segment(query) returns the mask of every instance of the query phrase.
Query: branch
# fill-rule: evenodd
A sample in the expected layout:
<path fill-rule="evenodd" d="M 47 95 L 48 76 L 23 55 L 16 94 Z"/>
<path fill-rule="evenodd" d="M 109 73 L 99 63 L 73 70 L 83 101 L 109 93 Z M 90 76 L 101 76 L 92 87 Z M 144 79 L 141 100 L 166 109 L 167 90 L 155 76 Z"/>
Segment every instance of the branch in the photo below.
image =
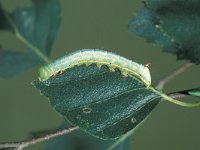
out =
<path fill-rule="evenodd" d="M 41 137 L 35 138 L 30 140 L 18 142 L 12 142 L 4 143 L 0 143 L 0 149 L 3 148 L 12 148 L 16 150 L 23 150 L 24 148 L 29 146 L 32 145 L 42 142 L 46 141 L 59 136 L 72 132 L 79 129 L 79 127 L 77 126 L 74 127 L 66 128 L 62 130 L 54 132 L 55 133 L 48 134 Z"/>
<path fill-rule="evenodd" d="M 187 63 L 185 64 L 179 68 L 175 70 L 171 73 L 162 79 L 157 83 L 156 88 L 161 89 L 163 89 L 164 85 L 169 81 L 185 71 L 186 70 L 194 64 L 191 63 Z M 128 137 L 132 135 L 130 134 L 126 134 L 120 138 L 109 147 L 108 150 L 115 150 L 113 149 L 117 147 L 115 146 L 117 146 L 122 142 L 128 138 Z M 178 93 L 172 93 L 167 95 L 170 97 L 176 99 L 182 98 L 187 96 L 187 95 L 180 93 L 176 92 Z M 135 128 L 134 131 L 136 130 Z"/>
<path fill-rule="evenodd" d="M 25 141 L 17 142 L 0 143 L 0 149 L 3 148 L 12 148 L 16 150 L 22 150 L 26 147 L 42 142 L 49 140 L 56 137 L 61 136 L 68 133 L 72 132 L 79 129 L 79 127 L 78 126 L 74 126 L 76 127 L 66 128 L 64 129 L 53 133 L 44 135 L 45 136 L 40 137 Z M 192 63 L 187 63 L 177 69 L 169 75 L 164 78 L 160 81 L 158 83 L 156 87 L 160 89 L 162 89 L 166 83 L 175 77 L 180 74 L 193 65 Z M 180 93 L 176 92 L 178 93 L 174 93 L 167 95 L 170 96 L 172 98 L 181 98 L 187 96 L 187 95 Z M 116 146 L 128 137 L 131 135 L 129 135 L 124 138 L 120 140 L 114 145 L 112 146 L 114 147 Z M 112 150 L 112 147 L 111 148 Z"/>
<path fill-rule="evenodd" d="M 177 92 L 177 93 L 168 94 L 168 96 L 174 99 L 179 99 L 187 96 L 189 95 L 182 94 Z"/>
<path fill-rule="evenodd" d="M 179 68 L 175 70 L 171 73 L 158 82 L 157 86 L 155 87 L 159 89 L 163 89 L 163 88 L 167 82 L 168 82 L 177 76 L 182 73 L 193 65 L 193 63 L 187 63 L 183 65 Z"/>

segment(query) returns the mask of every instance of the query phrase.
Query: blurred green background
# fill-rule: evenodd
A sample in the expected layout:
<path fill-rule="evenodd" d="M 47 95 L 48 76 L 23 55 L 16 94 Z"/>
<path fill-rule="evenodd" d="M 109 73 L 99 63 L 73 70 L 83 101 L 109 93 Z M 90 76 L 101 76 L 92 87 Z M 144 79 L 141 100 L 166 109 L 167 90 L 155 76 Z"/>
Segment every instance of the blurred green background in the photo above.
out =
<path fill-rule="evenodd" d="M 152 79 L 154 83 L 186 61 L 176 61 L 176 57 L 170 54 L 161 52 L 161 47 L 146 43 L 144 39 L 138 37 L 132 33 L 128 32 L 127 27 L 129 19 L 133 16 L 134 12 L 143 5 L 140 0 L 69 0 L 61 0 L 62 10 L 62 25 L 52 52 L 52 59 L 55 59 L 73 51 L 85 48 L 96 48 L 111 51 L 143 64 L 151 61 L 151 69 Z M 29 83 L 37 78 L 37 68 L 35 68 L 15 78 L 0 79 L 0 142 L 11 141 L 16 141 L 28 139 L 28 133 L 35 131 L 49 129 L 57 127 L 62 122 L 62 117 L 53 110 L 45 97 L 40 95 L 38 91 Z M 133 144 L 134 150 L 196 150 L 200 149 L 200 121 L 198 116 L 200 115 L 200 108 L 183 108 L 163 101 L 155 110 L 152 114 L 146 121 L 135 133 Z M 181 75 L 166 85 L 165 91 L 167 92 L 196 87 L 200 86 L 200 81 L 198 78 L 200 75 L 200 66 L 193 66 Z M 26 48 L 20 40 L 16 39 L 10 32 L 0 32 L 0 42 L 4 49 L 24 51 Z M 4 7 L 11 11 L 18 5 L 27 4 L 31 2 L 27 0 L 2 0 Z M 26 150 L 45 150 L 45 142 L 28 148 Z"/>

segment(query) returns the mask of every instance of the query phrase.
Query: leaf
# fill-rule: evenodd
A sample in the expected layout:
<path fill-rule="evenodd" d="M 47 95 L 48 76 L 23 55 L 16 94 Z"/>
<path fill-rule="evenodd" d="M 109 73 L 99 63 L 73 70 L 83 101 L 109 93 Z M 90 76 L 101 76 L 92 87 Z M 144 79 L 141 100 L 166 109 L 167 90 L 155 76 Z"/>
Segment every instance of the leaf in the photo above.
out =
<path fill-rule="evenodd" d="M 3 77 L 13 76 L 19 74 L 36 65 L 41 62 L 41 60 L 48 64 L 49 60 L 45 55 L 49 55 L 53 43 L 56 37 L 57 32 L 60 25 L 61 18 L 60 11 L 60 5 L 58 0 L 32 0 L 32 5 L 28 7 L 23 6 L 19 7 L 13 12 L 10 14 L 3 9 L 0 4 L 0 16 L 1 20 L 0 27 L 1 30 L 9 30 L 15 33 L 18 38 L 28 46 L 30 51 L 26 53 L 22 53 L 6 51 L 1 51 L 0 54 L 1 61 L 0 68 L 0 76 Z M 36 54 L 40 59 L 36 58 Z"/>
<path fill-rule="evenodd" d="M 13 15 L 13 20 L 18 31 L 24 38 L 39 49 L 48 54 L 50 53 L 50 50 L 57 34 L 60 25 L 61 17 L 60 6 L 58 0 L 32 0 L 32 6 L 28 7 L 18 7 L 15 11 Z"/>
<path fill-rule="evenodd" d="M 10 23 L 7 18 L 5 14 L 6 13 L 2 7 L 1 3 L 0 6 L 0 20 L 1 18 L 0 26 L 0 30 L 12 30 L 11 24 Z"/>
<path fill-rule="evenodd" d="M 189 6 L 194 5 L 199 5 L 199 0 L 189 0 L 191 1 L 183 0 L 174 0 L 170 1 L 166 0 L 146 0 L 144 1 L 145 5 L 146 5 L 150 8 L 154 10 L 159 10 L 157 9 L 162 8 L 168 5 L 177 4 Z M 176 5 L 175 7 L 177 7 Z"/>
<path fill-rule="evenodd" d="M 144 75 L 137 76 L 133 72 L 135 71 L 130 69 L 125 65 L 136 64 L 128 60 L 117 55 L 104 52 L 86 50 L 86 52 L 83 51 L 74 53 L 73 54 L 60 59 L 42 69 L 41 72 L 47 75 L 49 70 L 59 69 L 60 65 L 68 65 L 71 67 L 62 71 L 58 71 L 58 74 L 50 75 L 51 77 L 43 81 L 34 81 L 33 83 L 37 89 L 39 89 L 42 94 L 48 97 L 50 102 L 54 109 L 64 116 L 73 124 L 78 126 L 83 130 L 93 135 L 103 139 L 115 139 L 126 133 L 134 128 L 144 120 L 160 101 L 160 96 L 153 91 L 144 81 L 146 81 L 141 77 Z M 122 60 L 124 61 L 123 66 L 119 65 Z M 125 69 L 127 74 L 128 75 L 123 75 Z M 84 59 L 88 58 L 89 64 Z M 118 66 L 113 70 L 112 66 Z M 80 59 L 76 57 L 80 55 Z M 92 59 L 97 59 L 96 61 Z"/>
<path fill-rule="evenodd" d="M 167 36 L 163 36 L 163 35 L 155 26 L 159 21 L 157 17 L 156 19 L 156 14 L 151 10 L 147 8 L 141 8 L 137 13 L 134 18 L 129 21 L 129 27 L 128 27 L 130 32 L 134 32 L 135 33 L 139 36 L 143 37 L 147 39 L 147 42 L 152 42 L 156 44 L 162 45 L 164 48 L 164 49 L 172 52 L 176 52 L 176 45 L 170 41 L 172 40 Z"/>
<path fill-rule="evenodd" d="M 7 12 L 7 18 L 12 26 L 14 30 L 16 35 L 29 45 L 29 47 L 34 48 L 44 53 L 49 55 L 52 45 L 55 40 L 58 30 L 60 26 L 61 18 L 61 9 L 58 0 L 32 0 L 32 5 L 28 7 L 23 6 L 16 8 L 16 9 L 10 16 Z"/>
<path fill-rule="evenodd" d="M 193 90 L 188 92 L 190 95 L 200 97 L 200 89 L 196 90 Z"/>
<path fill-rule="evenodd" d="M 48 141 L 47 145 L 46 150 L 56 150 L 54 149 L 63 150 L 67 150 L 65 149 L 74 150 L 105 150 L 116 141 L 114 140 L 103 140 L 89 135 L 80 130 L 69 134 L 64 135 Z M 118 146 L 114 149 L 112 150 L 131 150 L 130 146 L 131 144 L 130 138 L 123 143 Z M 69 126 L 69 123 L 66 122 L 56 130 L 65 128 Z"/>
<path fill-rule="evenodd" d="M 0 77 L 8 77 L 16 75 L 21 73 L 33 67 L 39 63 L 35 60 L 37 58 L 31 57 L 33 56 L 29 53 L 23 53 L 11 51 L 6 51 L 0 50 Z"/>
<path fill-rule="evenodd" d="M 195 88 L 193 89 L 185 90 L 177 92 L 174 93 L 178 93 L 186 95 L 193 96 L 200 97 L 200 88 Z"/>
<path fill-rule="evenodd" d="M 146 38 L 151 42 L 162 45 L 164 47 L 164 51 L 176 54 L 178 59 L 187 59 L 199 65 L 200 61 L 200 39 L 199 35 L 200 31 L 200 2 L 197 0 L 190 0 L 192 1 L 184 0 L 175 0 L 171 1 L 165 0 L 146 0 L 144 8 L 137 14 L 134 20 L 130 25 L 130 29 L 135 32 L 139 35 Z M 150 19 L 145 16 L 148 15 L 156 19 Z M 147 26 L 148 30 L 143 26 Z M 149 11 L 144 13 L 147 9 Z M 172 46 L 172 49 L 168 48 Z M 145 20 L 143 22 L 140 20 Z M 139 29 L 139 34 L 137 33 Z M 158 35 L 155 37 L 154 35 Z M 156 42 L 161 41 L 163 42 Z"/>

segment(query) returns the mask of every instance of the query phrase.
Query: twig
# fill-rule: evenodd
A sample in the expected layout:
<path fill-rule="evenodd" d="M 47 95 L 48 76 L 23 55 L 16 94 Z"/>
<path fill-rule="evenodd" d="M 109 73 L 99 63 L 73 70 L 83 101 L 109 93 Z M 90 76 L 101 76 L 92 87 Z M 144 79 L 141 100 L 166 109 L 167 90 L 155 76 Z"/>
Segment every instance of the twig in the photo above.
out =
<path fill-rule="evenodd" d="M 62 130 L 49 134 L 45 135 L 41 137 L 32 139 L 30 140 L 18 142 L 12 142 L 4 143 L 0 143 L 0 149 L 3 148 L 12 148 L 16 150 L 22 150 L 26 147 L 31 146 L 29 145 L 33 145 L 37 143 L 43 142 L 56 137 L 66 134 L 79 129 L 79 127 L 77 126 L 74 127 L 66 128 Z"/>
<path fill-rule="evenodd" d="M 79 127 L 77 126 L 69 128 L 68 128 L 55 132 L 56 133 L 47 134 L 41 137 L 32 139 L 30 140 L 18 142 L 12 142 L 4 143 L 0 143 L 0 149 L 3 148 L 12 148 L 16 150 L 22 150 L 26 147 L 42 142 L 46 141 L 53 138 L 66 134 L 79 129 Z M 159 82 L 158 83 L 156 87 L 159 89 L 162 89 L 166 83 L 175 77 L 180 74 L 193 65 L 192 63 L 186 63 L 178 69 L 177 69 L 172 73 L 164 78 Z M 115 147 L 130 136 L 132 134 L 127 134 L 127 135 L 118 140 L 115 144 L 110 147 L 110 149 L 113 149 Z M 170 96 L 172 98 L 181 98 L 186 96 L 188 96 L 180 93 L 174 93 L 167 96 Z"/>
<path fill-rule="evenodd" d="M 173 72 L 168 75 L 158 82 L 157 86 L 155 87 L 159 89 L 163 89 L 163 88 L 168 81 L 169 83 L 169 81 L 185 71 L 186 70 L 194 64 L 192 63 L 188 63 L 184 64 L 184 65 L 177 69 Z"/>
<path fill-rule="evenodd" d="M 174 93 L 172 94 L 168 94 L 168 96 L 174 99 L 179 99 L 187 96 L 189 96 L 184 94 L 178 93 Z"/>
<path fill-rule="evenodd" d="M 187 63 L 185 64 L 179 68 L 175 70 L 175 71 L 171 73 L 162 79 L 157 83 L 156 88 L 161 89 L 159 90 L 163 89 L 164 85 L 169 81 L 185 71 L 186 70 L 194 64 L 191 63 Z M 127 139 L 127 138 L 131 136 L 131 134 L 126 134 L 123 136 L 115 142 L 114 143 L 114 144 L 109 147 L 108 150 L 112 150 L 116 147 L 122 142 Z M 168 94 L 169 97 L 176 99 L 182 98 L 186 96 L 187 96 L 187 95 L 179 93 L 171 93 L 173 94 Z M 144 119 L 143 123 L 145 121 Z M 136 130 L 135 128 L 134 132 Z"/>

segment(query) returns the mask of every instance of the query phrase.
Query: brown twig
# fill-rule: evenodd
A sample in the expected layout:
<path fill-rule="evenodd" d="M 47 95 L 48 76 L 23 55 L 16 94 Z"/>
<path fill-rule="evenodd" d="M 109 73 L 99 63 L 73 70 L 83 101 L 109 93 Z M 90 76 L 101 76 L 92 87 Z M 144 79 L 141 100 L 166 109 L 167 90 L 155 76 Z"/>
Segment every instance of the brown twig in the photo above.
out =
<path fill-rule="evenodd" d="M 0 149 L 3 148 L 12 148 L 16 150 L 22 150 L 26 147 L 31 146 L 29 145 L 33 145 L 37 143 L 43 142 L 56 137 L 66 134 L 79 129 L 80 128 L 76 126 L 74 127 L 66 128 L 62 130 L 49 134 L 47 134 L 41 137 L 32 139 L 30 140 L 18 142 L 14 142 L 0 143 Z"/>
<path fill-rule="evenodd" d="M 164 89 L 163 88 L 168 81 L 169 83 L 169 81 L 177 76 L 182 73 L 193 65 L 193 63 L 187 63 L 183 65 L 168 75 L 158 82 L 157 86 L 156 87 L 156 88 L 162 90 L 160 89 Z"/>
<path fill-rule="evenodd" d="M 12 148 L 16 150 L 22 150 L 26 147 L 42 142 L 43 142 L 56 137 L 69 133 L 79 129 L 79 127 L 77 126 L 69 128 L 68 128 L 49 134 L 47 134 L 41 137 L 32 139 L 30 140 L 18 142 L 14 142 L 0 143 L 0 149 L 3 148 Z M 177 69 L 169 75 L 164 78 L 158 82 L 157 86 L 155 86 L 159 89 L 162 89 L 166 83 L 175 77 L 180 74 L 193 65 L 192 63 L 187 63 Z M 186 96 L 186 95 L 179 93 L 172 93 L 174 94 L 169 94 L 170 97 L 175 98 L 181 98 Z"/>

